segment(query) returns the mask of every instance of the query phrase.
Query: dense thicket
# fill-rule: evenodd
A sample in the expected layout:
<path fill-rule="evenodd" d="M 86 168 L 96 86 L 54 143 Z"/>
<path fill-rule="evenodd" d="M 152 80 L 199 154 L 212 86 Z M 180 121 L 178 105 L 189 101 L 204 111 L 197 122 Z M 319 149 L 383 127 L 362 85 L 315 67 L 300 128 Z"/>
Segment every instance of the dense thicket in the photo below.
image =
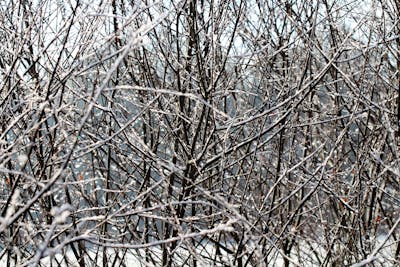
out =
<path fill-rule="evenodd" d="M 370 263 L 395 265 L 400 263 L 399 224 L 400 157 L 398 130 L 400 69 L 399 6 L 396 0 L 316 0 L 304 1 L 258 0 L 78 1 L 7 1 L 0 3 L 0 262 L 8 266 L 23 265 L 130 266 L 134 263 L 153 266 L 210 266 L 339 266 Z"/>

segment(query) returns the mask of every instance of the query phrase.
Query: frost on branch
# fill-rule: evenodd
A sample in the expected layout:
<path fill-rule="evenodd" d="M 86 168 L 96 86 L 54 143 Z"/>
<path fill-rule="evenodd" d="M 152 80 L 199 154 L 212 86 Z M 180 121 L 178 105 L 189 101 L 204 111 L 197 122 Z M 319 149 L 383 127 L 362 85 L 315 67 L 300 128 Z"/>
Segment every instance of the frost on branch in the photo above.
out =
<path fill-rule="evenodd" d="M 8 227 L 10 218 L 13 216 L 18 206 L 19 204 L 20 206 L 20 192 L 17 188 L 11 198 L 11 200 L 8 206 L 6 208 L 5 206 L 6 212 L 4 217 L 0 217 L 0 233 L 5 231 L 7 228 Z"/>
<path fill-rule="evenodd" d="M 5 1 L 0 4 L 0 265 L 106 266 L 139 264 L 153 266 L 358 266 L 368 263 L 399 266 L 400 250 L 398 239 L 400 140 L 396 133 L 399 118 L 400 44 L 399 6 L 396 1 L 280 1 L 276 0 L 192 1 L 173 0 L 153 1 L 136 0 L 84 1 Z"/>
<path fill-rule="evenodd" d="M 60 224 L 61 224 L 65 223 L 68 217 L 70 216 L 71 212 L 72 211 L 74 210 L 73 206 L 72 206 L 68 204 L 64 204 L 60 207 L 53 207 L 50 212 L 50 214 L 54 217 L 55 223 Z"/>

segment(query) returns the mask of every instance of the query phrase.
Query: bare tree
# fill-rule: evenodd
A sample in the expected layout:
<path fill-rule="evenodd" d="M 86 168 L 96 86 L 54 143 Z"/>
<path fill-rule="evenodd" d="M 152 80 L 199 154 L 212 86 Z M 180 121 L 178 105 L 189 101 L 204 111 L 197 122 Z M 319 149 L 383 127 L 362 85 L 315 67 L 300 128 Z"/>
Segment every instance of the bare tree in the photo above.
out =
<path fill-rule="evenodd" d="M 90 2 L 77 0 L 68 2 L 40 1 L 3 1 L 0 5 L 0 126 L 0 263 L 9 266 L 71 266 L 130 266 L 135 263 L 145 266 L 271 266 L 392 265 L 399 264 L 400 247 L 398 243 L 399 205 L 399 77 L 399 3 L 390 0 L 350 1 L 343 0 L 321 1 L 242 0 L 138 1 L 115 0 Z"/>

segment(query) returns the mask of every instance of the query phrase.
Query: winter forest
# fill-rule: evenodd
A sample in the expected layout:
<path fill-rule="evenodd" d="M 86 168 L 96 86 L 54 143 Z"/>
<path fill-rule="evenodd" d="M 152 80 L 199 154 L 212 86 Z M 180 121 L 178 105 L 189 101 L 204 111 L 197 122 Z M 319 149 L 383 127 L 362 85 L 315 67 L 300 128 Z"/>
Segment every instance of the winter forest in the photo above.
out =
<path fill-rule="evenodd" d="M 400 264 L 400 2 L 396 0 L 77 0 L 62 1 L 41 0 L 0 0 L 0 266 L 355 266 L 395 266 Z"/>

